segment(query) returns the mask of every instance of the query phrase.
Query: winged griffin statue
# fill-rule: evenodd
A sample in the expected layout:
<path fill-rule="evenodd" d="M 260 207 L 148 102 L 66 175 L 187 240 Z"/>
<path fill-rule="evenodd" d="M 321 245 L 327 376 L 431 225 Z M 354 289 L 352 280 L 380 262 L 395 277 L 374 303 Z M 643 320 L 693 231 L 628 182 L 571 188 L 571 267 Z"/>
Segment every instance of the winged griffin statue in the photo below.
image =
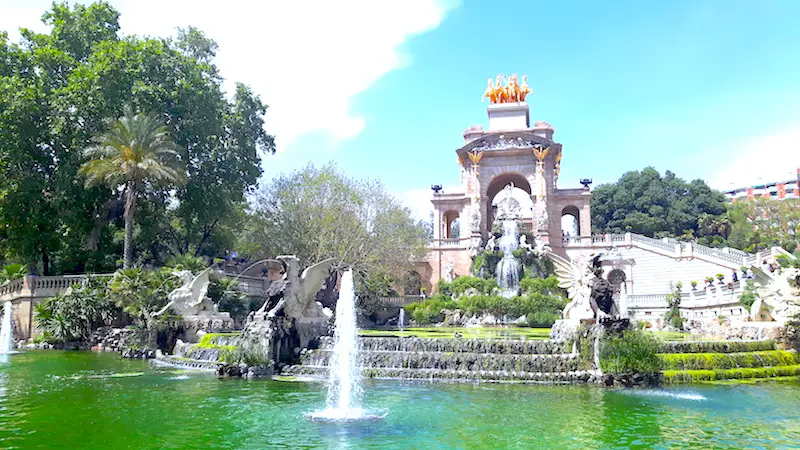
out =
<path fill-rule="evenodd" d="M 546 252 L 547 257 L 552 261 L 555 267 L 555 273 L 559 281 L 559 287 L 567 290 L 570 301 L 563 310 L 563 318 L 567 320 L 572 319 L 589 319 L 606 314 L 598 306 L 592 295 L 592 288 L 597 277 L 594 272 L 594 266 L 601 255 L 591 255 L 589 262 L 580 257 L 575 263 L 551 252 Z"/>
<path fill-rule="evenodd" d="M 285 269 L 284 277 L 287 282 L 283 297 L 267 314 L 267 318 L 274 318 L 279 311 L 283 310 L 286 316 L 296 319 L 322 316 L 322 309 L 315 301 L 316 294 L 320 291 L 322 285 L 329 275 L 334 259 L 330 258 L 310 266 L 301 272 L 298 258 L 293 255 L 283 255 L 276 258 L 284 265 Z M 267 300 L 255 315 L 263 314 L 268 306 L 269 302 Z"/>
<path fill-rule="evenodd" d="M 197 276 L 193 276 L 191 271 L 186 270 L 176 271 L 172 274 L 181 280 L 182 285 L 168 294 L 168 302 L 166 306 L 159 311 L 151 314 L 157 316 L 161 315 L 169 309 L 172 309 L 175 314 L 183 316 L 210 315 L 217 314 L 217 307 L 207 295 L 208 287 L 210 283 L 209 275 L 212 268 L 210 267 L 201 272 Z"/>

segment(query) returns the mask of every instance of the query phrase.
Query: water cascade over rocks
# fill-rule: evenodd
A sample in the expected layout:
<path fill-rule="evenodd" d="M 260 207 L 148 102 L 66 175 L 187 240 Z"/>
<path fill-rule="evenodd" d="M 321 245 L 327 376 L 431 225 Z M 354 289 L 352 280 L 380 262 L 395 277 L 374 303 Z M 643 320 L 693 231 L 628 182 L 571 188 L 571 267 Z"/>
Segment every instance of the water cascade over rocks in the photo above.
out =
<path fill-rule="evenodd" d="M 505 381 L 543 383 L 575 383 L 589 380 L 591 373 L 580 369 L 580 360 L 578 354 L 573 354 L 565 343 L 548 340 L 502 340 L 480 339 L 428 339 L 385 337 L 360 337 L 362 357 L 362 374 L 367 377 L 382 379 L 408 379 L 501 382 Z M 333 351 L 333 342 L 329 339 L 322 339 L 320 349 L 305 352 L 302 356 L 302 364 L 289 367 L 286 374 L 316 378 L 326 377 L 330 369 Z"/>
<path fill-rule="evenodd" d="M 501 261 L 497 264 L 496 274 L 501 293 L 505 297 L 512 297 L 517 295 L 519 290 L 519 282 L 520 262 L 514 257 L 513 252 L 519 247 L 519 232 L 516 220 L 511 219 L 507 219 L 502 221 L 503 234 L 499 240 L 499 246 L 503 254 Z"/>

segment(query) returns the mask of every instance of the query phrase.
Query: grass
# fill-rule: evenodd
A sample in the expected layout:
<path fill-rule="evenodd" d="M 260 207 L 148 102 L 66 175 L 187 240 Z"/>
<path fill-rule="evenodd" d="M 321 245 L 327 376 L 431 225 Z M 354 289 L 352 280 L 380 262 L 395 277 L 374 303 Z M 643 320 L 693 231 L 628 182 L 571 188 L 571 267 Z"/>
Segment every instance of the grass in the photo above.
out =
<path fill-rule="evenodd" d="M 421 327 L 419 328 L 405 328 L 402 332 L 396 329 L 373 329 L 359 330 L 360 336 L 373 337 L 402 337 L 433 338 L 454 338 L 456 333 L 460 334 L 463 339 L 527 339 L 542 340 L 549 339 L 550 328 L 504 327 L 487 327 L 473 328 L 451 327 Z"/>
<path fill-rule="evenodd" d="M 669 331 L 652 331 L 651 333 L 660 339 L 666 341 L 683 341 L 688 339 L 692 340 L 690 334 L 685 332 Z"/>

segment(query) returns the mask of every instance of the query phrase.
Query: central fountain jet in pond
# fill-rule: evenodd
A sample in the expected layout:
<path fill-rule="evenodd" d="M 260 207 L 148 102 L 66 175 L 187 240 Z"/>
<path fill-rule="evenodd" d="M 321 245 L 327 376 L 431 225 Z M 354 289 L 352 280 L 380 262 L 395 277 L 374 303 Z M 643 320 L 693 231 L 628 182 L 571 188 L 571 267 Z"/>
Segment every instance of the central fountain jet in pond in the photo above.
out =
<path fill-rule="evenodd" d="M 348 270 L 343 273 L 339 295 L 336 307 L 333 356 L 328 379 L 328 392 L 325 410 L 310 413 L 309 417 L 313 420 L 328 421 L 342 421 L 375 420 L 385 416 L 370 414 L 361 407 L 362 388 L 361 383 L 361 364 L 359 358 L 358 332 L 356 322 L 356 312 L 354 287 L 352 270 Z"/>

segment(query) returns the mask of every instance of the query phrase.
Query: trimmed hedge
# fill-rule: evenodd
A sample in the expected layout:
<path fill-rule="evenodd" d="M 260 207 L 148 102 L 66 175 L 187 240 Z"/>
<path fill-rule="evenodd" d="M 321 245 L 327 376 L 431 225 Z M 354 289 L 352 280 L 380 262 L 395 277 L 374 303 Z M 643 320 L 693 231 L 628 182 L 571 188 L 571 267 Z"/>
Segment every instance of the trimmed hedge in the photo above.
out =
<path fill-rule="evenodd" d="M 790 351 L 772 350 L 770 351 L 730 353 L 685 353 L 663 354 L 658 355 L 662 362 L 662 369 L 667 370 L 711 370 L 776 366 L 784 366 L 800 364 L 800 358 L 797 353 Z"/>
<path fill-rule="evenodd" d="M 671 341 L 662 343 L 659 353 L 669 354 L 674 353 L 726 353 L 753 352 L 775 350 L 775 341 L 768 341 Z"/>
<path fill-rule="evenodd" d="M 800 364 L 795 365 L 755 368 L 744 368 L 721 370 L 668 370 L 663 372 L 663 382 L 666 384 L 673 384 L 686 383 L 732 379 L 741 379 L 764 378 L 791 376 L 800 376 Z"/>

